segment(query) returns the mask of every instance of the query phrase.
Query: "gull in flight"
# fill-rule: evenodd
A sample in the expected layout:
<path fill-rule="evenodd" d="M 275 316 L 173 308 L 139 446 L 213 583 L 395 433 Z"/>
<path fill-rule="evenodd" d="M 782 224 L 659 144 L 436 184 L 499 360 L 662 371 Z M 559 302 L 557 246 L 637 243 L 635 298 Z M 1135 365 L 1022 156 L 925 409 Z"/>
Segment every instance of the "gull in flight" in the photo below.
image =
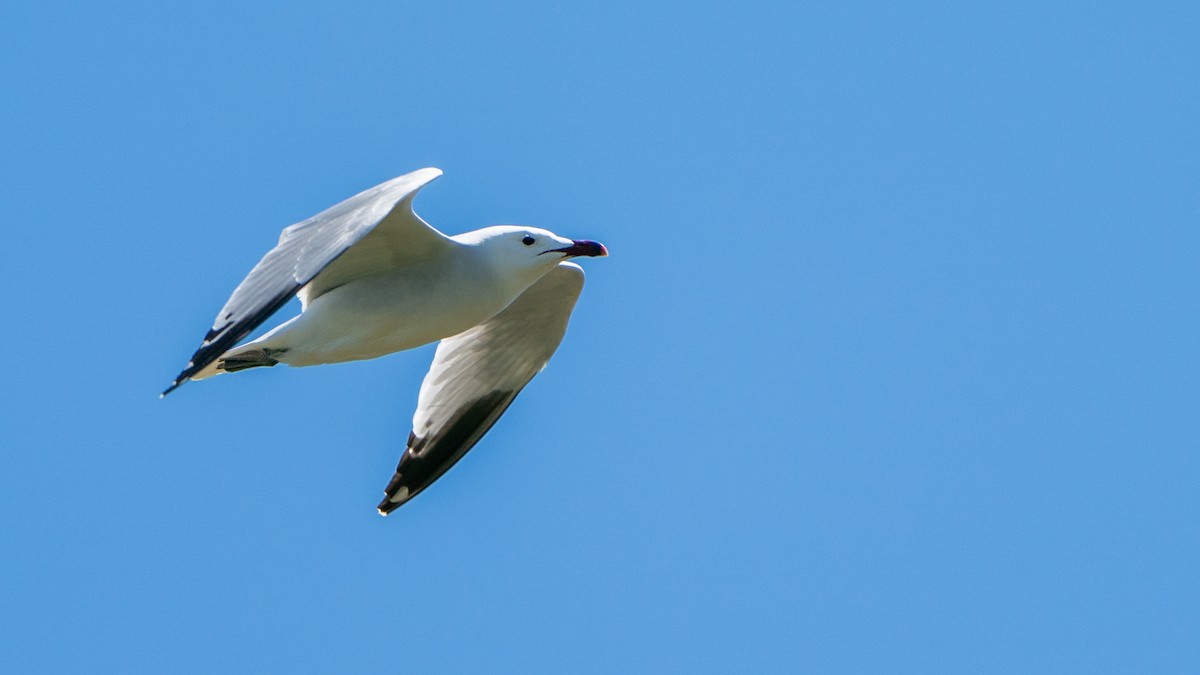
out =
<path fill-rule="evenodd" d="M 375 358 L 441 340 L 422 384 L 407 446 L 377 510 L 385 516 L 431 485 L 480 440 L 533 377 L 544 368 L 561 341 L 585 279 L 581 268 L 567 259 L 582 256 L 607 256 L 606 247 L 594 241 L 566 239 L 541 228 L 493 226 L 453 236 L 444 235 L 415 215 L 411 204 L 419 189 L 442 174 L 438 168 L 424 168 L 378 185 L 283 230 L 277 245 L 267 253 L 233 292 L 184 370 L 163 393 L 163 397 L 188 380 L 199 380 L 218 374 L 276 365 L 307 366 Z M 234 346 L 294 297 L 300 297 L 302 312 L 256 340 Z"/>

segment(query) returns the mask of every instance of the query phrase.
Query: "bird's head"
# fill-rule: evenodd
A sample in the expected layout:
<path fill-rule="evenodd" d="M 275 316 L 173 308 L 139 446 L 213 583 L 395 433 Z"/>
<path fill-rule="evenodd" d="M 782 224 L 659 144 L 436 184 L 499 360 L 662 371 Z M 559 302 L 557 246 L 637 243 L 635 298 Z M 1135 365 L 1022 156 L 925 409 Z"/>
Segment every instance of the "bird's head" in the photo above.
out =
<path fill-rule="evenodd" d="M 609 255 L 606 247 L 598 242 L 587 240 L 574 240 L 562 237 L 544 229 L 519 226 L 493 226 L 455 237 L 462 242 L 477 246 L 495 263 L 515 272 L 519 271 L 521 276 L 530 276 L 529 284 L 564 260 L 582 256 L 594 257 Z"/>

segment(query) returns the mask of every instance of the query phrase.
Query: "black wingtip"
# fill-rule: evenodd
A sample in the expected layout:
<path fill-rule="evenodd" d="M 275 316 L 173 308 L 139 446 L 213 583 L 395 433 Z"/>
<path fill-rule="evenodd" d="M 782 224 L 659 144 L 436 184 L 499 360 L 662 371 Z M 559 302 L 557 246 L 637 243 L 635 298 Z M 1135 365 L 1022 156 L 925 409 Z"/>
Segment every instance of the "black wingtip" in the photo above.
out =
<path fill-rule="evenodd" d="M 167 388 L 160 394 L 160 399 L 166 397 L 170 393 L 179 387 L 187 378 L 182 378 L 177 379 Z"/>
<path fill-rule="evenodd" d="M 463 457 L 492 426 L 512 402 L 520 390 L 494 390 L 463 407 L 433 437 L 418 437 L 415 433 L 410 433 L 406 446 L 392 478 L 385 489 L 385 497 L 377 507 L 378 512 L 385 516 L 410 501 L 439 478 Z"/>
<path fill-rule="evenodd" d="M 405 459 L 410 456 L 407 451 L 401 458 L 401 466 L 393 476 L 385 491 L 385 497 L 376 507 L 381 516 L 386 516 L 401 506 L 414 496 L 408 487 L 403 485 L 404 477 L 401 469 L 405 463 Z"/>
<path fill-rule="evenodd" d="M 408 501 L 407 499 L 402 499 L 399 501 L 392 501 L 390 495 L 384 498 L 377 506 L 376 508 L 379 514 L 385 517 Z"/>

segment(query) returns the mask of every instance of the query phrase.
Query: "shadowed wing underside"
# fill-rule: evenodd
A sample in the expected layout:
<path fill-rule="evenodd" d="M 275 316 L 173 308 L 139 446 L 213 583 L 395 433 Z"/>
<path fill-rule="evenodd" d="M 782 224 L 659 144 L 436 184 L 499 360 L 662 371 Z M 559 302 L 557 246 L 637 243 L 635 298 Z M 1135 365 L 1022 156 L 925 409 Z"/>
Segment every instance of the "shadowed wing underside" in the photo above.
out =
<path fill-rule="evenodd" d="M 239 285 L 220 312 L 187 366 L 164 392 L 164 396 L 198 373 L 249 334 L 303 289 L 302 299 L 306 302 L 354 278 L 370 274 L 409 256 L 430 256 L 440 247 L 449 247 L 449 240 L 420 219 L 412 210 L 412 200 L 419 189 L 443 173 L 435 168 L 426 168 L 402 176 L 362 192 L 308 219 L 283 229 L 278 245 L 267 253 Z"/>
<path fill-rule="evenodd" d="M 432 366 L 423 381 L 409 441 L 378 510 L 385 516 L 421 492 L 460 460 L 500 417 L 527 383 L 546 365 L 563 338 L 569 317 L 582 290 L 584 275 L 580 266 L 565 261 L 550 271 L 495 317 L 461 334 L 440 341 Z"/>

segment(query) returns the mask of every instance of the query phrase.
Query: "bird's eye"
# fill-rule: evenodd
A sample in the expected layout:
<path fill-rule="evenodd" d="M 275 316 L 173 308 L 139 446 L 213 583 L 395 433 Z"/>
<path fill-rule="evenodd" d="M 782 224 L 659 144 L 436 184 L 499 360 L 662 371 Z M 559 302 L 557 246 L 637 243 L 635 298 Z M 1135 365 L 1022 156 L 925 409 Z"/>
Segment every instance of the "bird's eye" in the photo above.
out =
<path fill-rule="evenodd" d="M 532 246 L 535 242 L 535 238 L 527 235 L 522 239 L 522 243 L 527 246 Z"/>

